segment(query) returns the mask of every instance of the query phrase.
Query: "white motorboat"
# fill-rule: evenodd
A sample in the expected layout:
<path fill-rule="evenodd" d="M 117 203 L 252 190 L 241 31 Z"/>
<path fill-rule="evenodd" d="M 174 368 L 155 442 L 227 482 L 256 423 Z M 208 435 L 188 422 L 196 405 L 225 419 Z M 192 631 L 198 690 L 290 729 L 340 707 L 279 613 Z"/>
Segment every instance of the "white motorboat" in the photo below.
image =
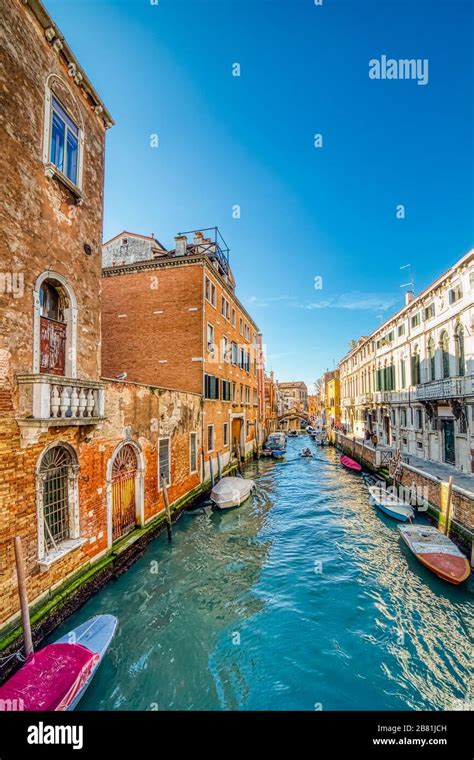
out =
<path fill-rule="evenodd" d="M 238 477 L 224 477 L 213 487 L 210 497 L 211 499 L 219 509 L 227 509 L 240 506 L 251 494 L 256 486 L 254 481 L 250 479 L 246 479 Z"/>

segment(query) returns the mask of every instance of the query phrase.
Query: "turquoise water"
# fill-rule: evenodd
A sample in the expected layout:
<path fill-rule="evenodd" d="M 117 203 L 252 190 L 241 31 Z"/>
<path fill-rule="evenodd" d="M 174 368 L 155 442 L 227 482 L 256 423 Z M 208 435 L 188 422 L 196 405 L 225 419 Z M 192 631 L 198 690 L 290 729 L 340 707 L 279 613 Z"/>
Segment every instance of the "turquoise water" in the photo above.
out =
<path fill-rule="evenodd" d="M 58 631 L 62 634 L 95 613 L 108 612 L 120 618 L 117 635 L 102 666 L 81 703 L 80 709 L 183 710 L 301 709 L 449 709 L 467 699 L 472 688 L 472 633 L 474 626 L 474 587 L 472 581 L 460 588 L 449 586 L 424 569 L 400 542 L 395 523 L 379 514 L 368 503 L 367 491 L 360 477 L 341 470 L 335 449 L 317 450 L 318 460 L 298 459 L 298 452 L 307 439 L 290 440 L 285 462 L 263 460 L 248 467 L 245 474 L 258 482 L 258 492 L 239 509 L 219 514 L 208 505 L 184 515 L 175 527 L 172 545 L 162 534 L 130 570 L 95 596 Z"/>

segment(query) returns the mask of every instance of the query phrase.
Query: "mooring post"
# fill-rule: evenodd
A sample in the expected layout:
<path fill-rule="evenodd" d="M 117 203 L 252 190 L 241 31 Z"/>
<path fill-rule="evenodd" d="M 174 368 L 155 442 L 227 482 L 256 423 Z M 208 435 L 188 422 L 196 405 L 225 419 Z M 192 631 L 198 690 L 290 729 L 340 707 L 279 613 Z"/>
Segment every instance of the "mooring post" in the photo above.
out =
<path fill-rule="evenodd" d="M 33 646 L 27 594 L 24 562 L 22 549 L 21 538 L 17 536 L 14 540 L 15 553 L 19 595 L 25 650 L 26 658 L 33 652 Z"/>
<path fill-rule="evenodd" d="M 214 485 L 214 477 L 213 470 L 212 457 L 211 455 L 209 459 L 210 473 L 211 487 L 215 486 Z"/>
<path fill-rule="evenodd" d="M 162 475 L 161 480 L 164 500 L 166 516 L 167 527 L 168 539 L 170 542 L 172 539 L 172 525 L 171 514 L 168 496 L 167 489 L 166 478 Z"/>
<path fill-rule="evenodd" d="M 355 453 L 356 439 L 354 435 L 353 439 L 352 454 L 353 459 L 355 455 Z"/>
<path fill-rule="evenodd" d="M 448 481 L 448 486 L 446 508 L 446 512 L 445 521 L 444 532 L 447 536 L 449 533 L 449 526 L 450 518 L 452 503 L 453 477 L 451 474 Z"/>
<path fill-rule="evenodd" d="M 218 475 L 218 479 L 219 481 L 222 477 L 222 470 L 221 465 L 220 454 L 221 453 L 217 452 L 217 461 Z"/>

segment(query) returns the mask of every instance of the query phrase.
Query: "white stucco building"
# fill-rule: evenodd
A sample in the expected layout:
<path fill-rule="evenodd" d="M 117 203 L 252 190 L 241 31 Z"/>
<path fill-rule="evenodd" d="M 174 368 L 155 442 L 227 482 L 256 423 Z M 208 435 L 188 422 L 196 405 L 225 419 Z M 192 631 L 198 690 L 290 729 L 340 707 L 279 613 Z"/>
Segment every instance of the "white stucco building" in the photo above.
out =
<path fill-rule="evenodd" d="M 448 464 L 468 473 L 474 472 L 474 442 L 472 433 L 474 401 L 474 248 L 418 296 L 407 293 L 406 306 L 384 323 L 370 336 L 361 338 L 339 364 L 341 379 L 341 421 L 351 433 L 361 438 L 367 430 L 376 433 L 381 444 L 400 449 L 402 454 L 411 454 L 425 459 Z"/>

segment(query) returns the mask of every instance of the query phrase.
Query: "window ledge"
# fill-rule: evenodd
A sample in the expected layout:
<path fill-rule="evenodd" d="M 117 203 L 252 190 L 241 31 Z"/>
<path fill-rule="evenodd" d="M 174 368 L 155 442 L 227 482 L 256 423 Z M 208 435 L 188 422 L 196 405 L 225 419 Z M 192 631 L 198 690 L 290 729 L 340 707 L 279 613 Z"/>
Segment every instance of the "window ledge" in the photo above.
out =
<path fill-rule="evenodd" d="M 45 164 L 45 175 L 51 179 L 56 179 L 60 182 L 73 194 L 76 199 L 76 205 L 82 205 L 84 201 L 84 195 L 80 188 L 75 185 L 61 170 L 52 163 Z"/>
<path fill-rule="evenodd" d="M 47 572 L 53 564 L 72 552 L 81 547 L 88 540 L 85 538 L 79 538 L 75 539 L 71 539 L 62 543 L 57 549 L 53 551 L 43 558 L 38 561 L 40 572 Z"/>

